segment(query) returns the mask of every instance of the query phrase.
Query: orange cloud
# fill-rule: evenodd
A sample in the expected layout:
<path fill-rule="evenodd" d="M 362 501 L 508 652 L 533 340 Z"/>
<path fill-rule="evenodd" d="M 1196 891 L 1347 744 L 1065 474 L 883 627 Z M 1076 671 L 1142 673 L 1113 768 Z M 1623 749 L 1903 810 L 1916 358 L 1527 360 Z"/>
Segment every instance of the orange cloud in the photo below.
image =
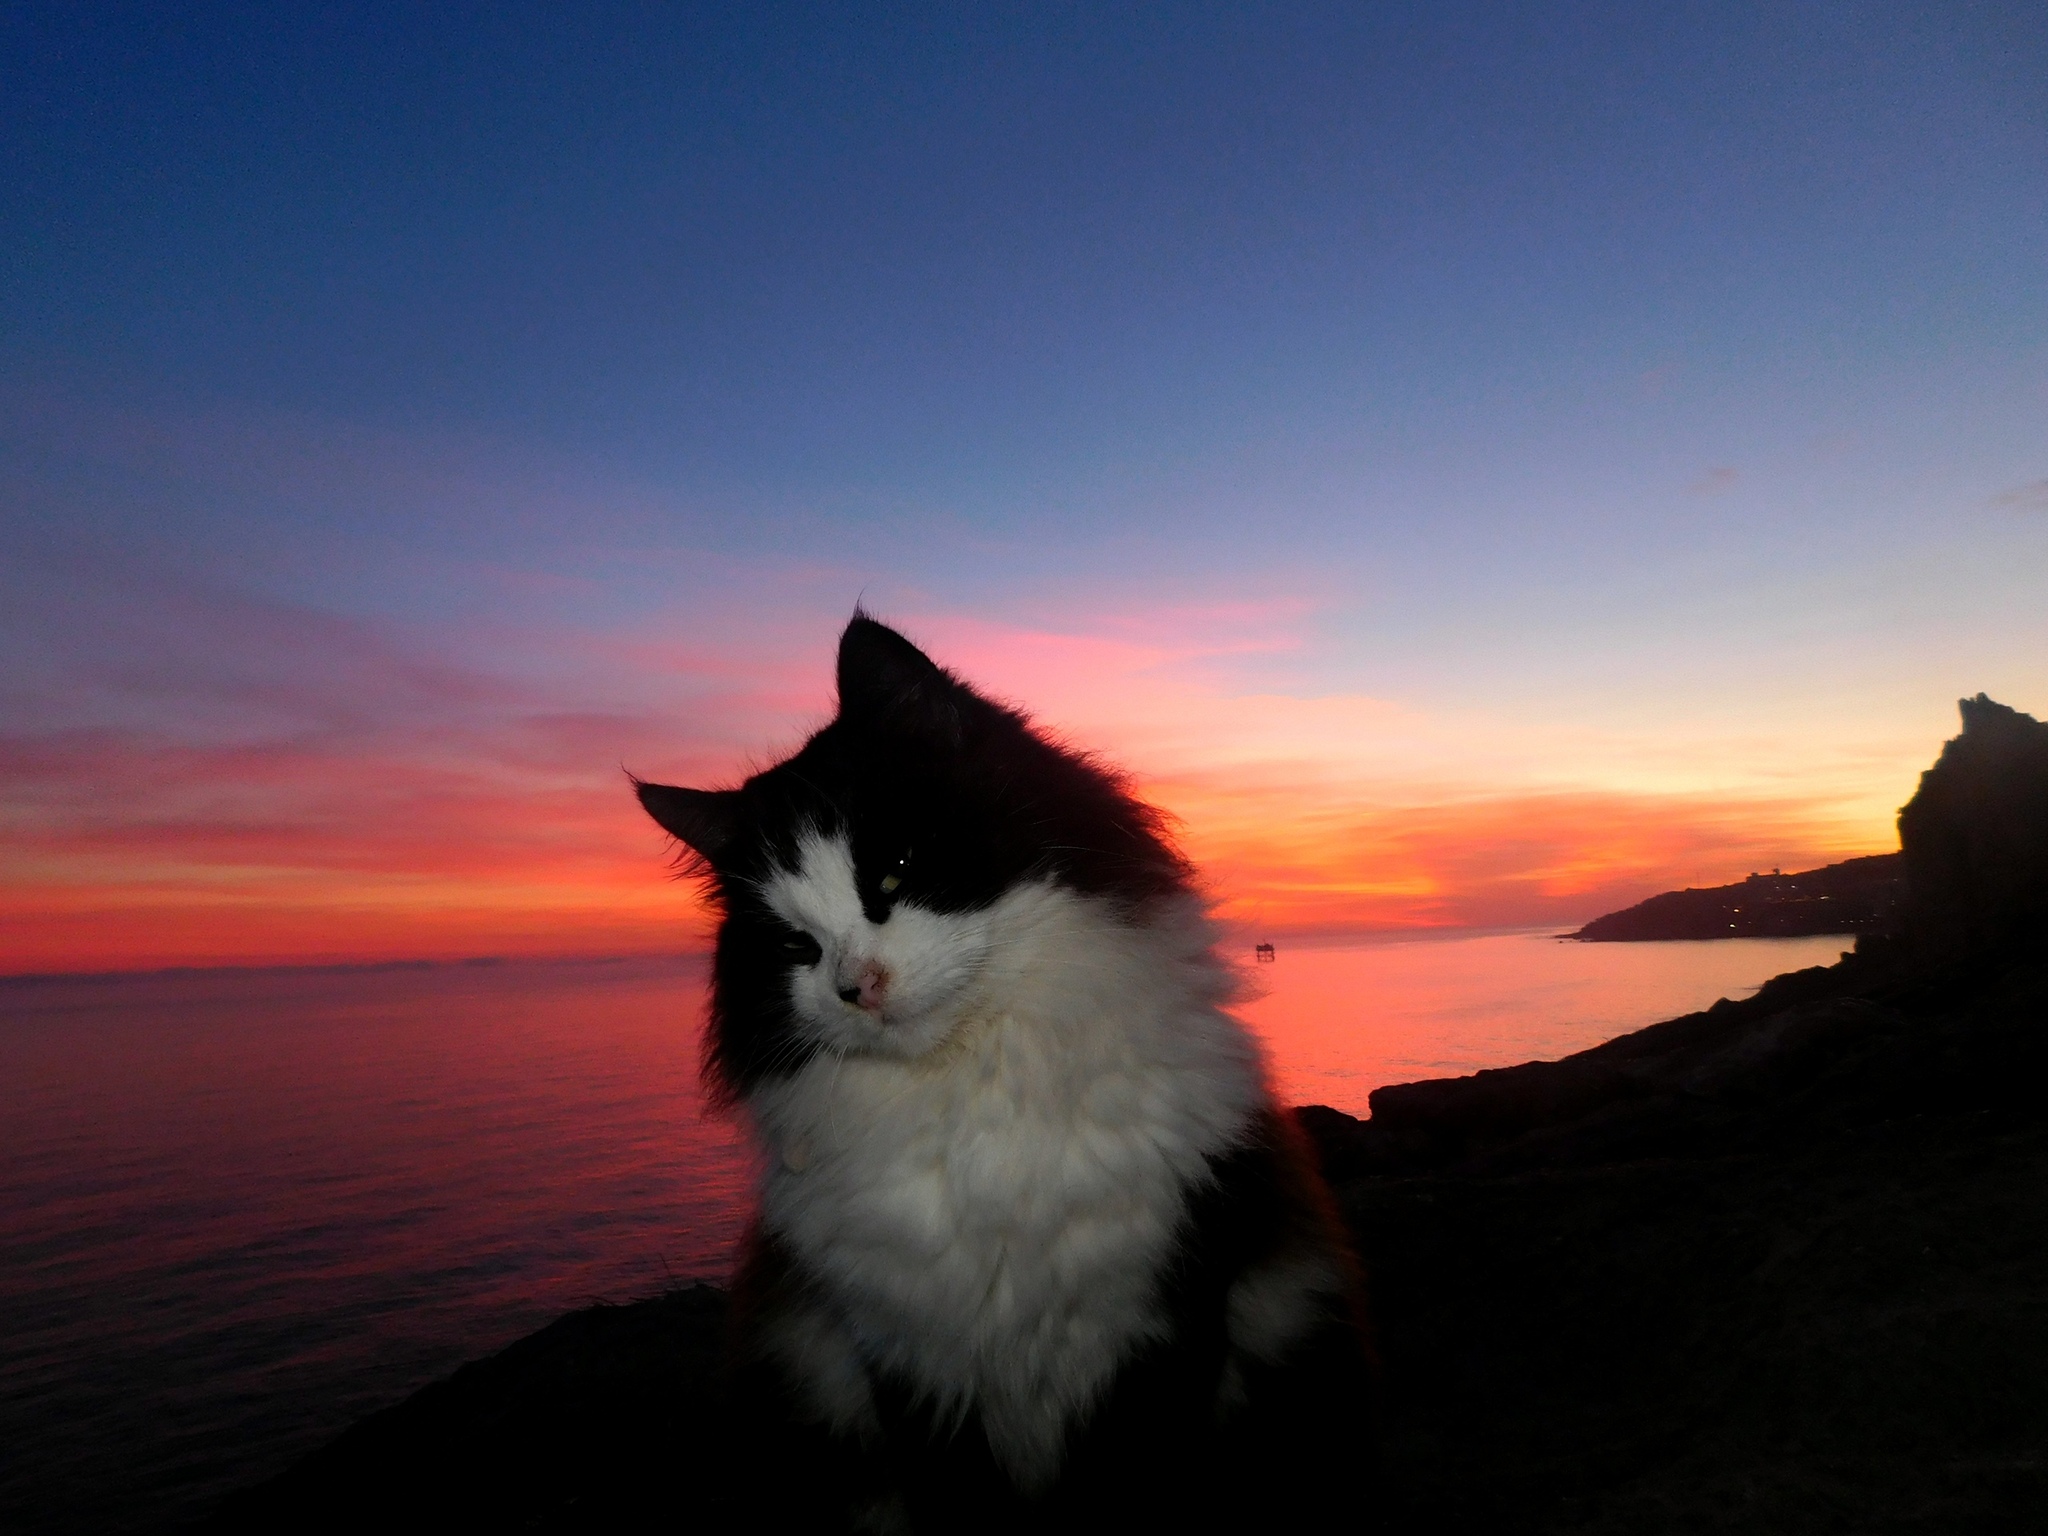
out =
<path fill-rule="evenodd" d="M 513 729 L 495 752 L 436 743 L 437 752 L 340 752 L 325 744 L 279 743 L 206 749 L 102 731 L 32 743 L 0 742 L 0 778 L 7 786 L 8 847 L 0 857 L 0 965 L 10 971 L 122 968 L 171 964 L 450 957 L 482 953 L 571 954 L 671 949 L 701 941 L 702 922 L 687 894 L 662 878 L 664 840 L 637 809 L 617 768 L 583 758 L 576 774 L 551 769 L 550 735 L 560 722 L 541 721 L 539 730 Z"/>
<path fill-rule="evenodd" d="M 1675 886 L 1724 883 L 1757 868 L 1809 866 L 1873 849 L 1858 827 L 1830 817 L 1825 806 L 1782 800 L 1636 795 L 1608 792 L 1544 792 L 1393 806 L 1353 803 L 1211 780 L 1164 781 L 1151 787 L 1156 798 L 1180 814 L 1189 850 L 1210 881 L 1226 919 L 1269 935 L 1444 927 L 1565 926 Z"/>

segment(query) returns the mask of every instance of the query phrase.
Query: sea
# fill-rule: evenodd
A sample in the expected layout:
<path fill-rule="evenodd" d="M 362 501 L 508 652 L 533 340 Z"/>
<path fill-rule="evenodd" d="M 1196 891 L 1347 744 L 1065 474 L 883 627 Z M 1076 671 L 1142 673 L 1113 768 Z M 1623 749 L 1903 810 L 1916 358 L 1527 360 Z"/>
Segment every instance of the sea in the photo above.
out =
<path fill-rule="evenodd" d="M 229 1491 L 274 1473 L 364 1415 L 586 1303 L 631 1301 L 695 1279 L 726 1279 L 744 1223 L 753 1166 L 738 1127 L 705 1105 L 696 1072 L 706 964 L 684 958 L 210 971 L 0 980 L 0 1532 L 158 1532 L 201 1518 Z M 1374 1087 L 1559 1056 L 1754 988 L 1773 974 L 1836 960 L 1846 938 L 1584 945 L 1517 931 L 1279 948 L 1270 964 L 1244 959 L 1255 996 L 1241 1011 L 1262 1038 L 1282 1097 L 1364 1115 Z"/>

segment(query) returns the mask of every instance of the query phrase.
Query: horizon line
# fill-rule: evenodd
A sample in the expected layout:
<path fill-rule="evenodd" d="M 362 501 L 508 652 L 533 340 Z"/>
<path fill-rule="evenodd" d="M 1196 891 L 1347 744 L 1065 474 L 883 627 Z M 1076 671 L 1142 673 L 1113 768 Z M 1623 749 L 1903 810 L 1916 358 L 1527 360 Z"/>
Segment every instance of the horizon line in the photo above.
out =
<path fill-rule="evenodd" d="M 68 970 L 0 971 L 0 988 L 40 983 L 164 979 L 180 977 L 285 974 L 368 974 L 405 971 L 480 969 L 525 965 L 591 965 L 708 958 L 713 949 L 709 937 L 700 945 L 664 949 L 548 954 L 489 954 L 465 956 L 198 962 Z M 1258 929 L 1226 920 L 1224 926 L 1232 942 L 1228 947 L 1274 941 L 1307 948 L 1340 947 L 1347 943 L 1425 942 L 1522 934 L 1546 934 L 1562 941 L 1575 937 L 1555 921 L 1530 924 L 1427 924 Z"/>

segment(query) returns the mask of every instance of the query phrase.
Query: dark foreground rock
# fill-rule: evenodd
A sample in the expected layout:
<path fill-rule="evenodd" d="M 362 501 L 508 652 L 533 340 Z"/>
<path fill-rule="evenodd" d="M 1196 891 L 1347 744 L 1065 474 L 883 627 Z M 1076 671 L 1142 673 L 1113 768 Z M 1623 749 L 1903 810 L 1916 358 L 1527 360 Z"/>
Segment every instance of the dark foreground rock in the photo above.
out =
<path fill-rule="evenodd" d="M 635 1304 L 595 1306 L 575 1313 L 352 1427 L 274 1480 L 231 1498 L 207 1530 L 268 1533 L 430 1528 L 449 1531 L 737 1530 L 719 1473 L 721 1429 L 715 1387 L 723 1351 L 726 1296 L 701 1285 Z"/>
<path fill-rule="evenodd" d="M 1670 1023 L 1565 1062 L 1379 1093 L 1368 1123 L 1309 1110 L 1369 1266 L 1391 1393 L 1388 1489 L 1408 1530 L 1949 1532 L 2048 1529 L 2048 1133 L 2040 1098 L 2048 1057 L 2048 967 L 2018 961 L 1927 987 L 1846 966 L 1794 977 L 1757 999 Z"/>
<path fill-rule="evenodd" d="M 1367 1261 L 1387 1394 L 1381 1469 L 1359 1480 L 1357 1514 L 1404 1533 L 1999 1532 L 2048 1531 L 2048 951 L 2039 938 L 2048 884 L 2009 852 L 2048 825 L 2048 728 L 1971 700 L 1965 726 L 1901 819 L 1919 919 L 1834 966 L 1781 976 L 1753 997 L 1640 1031 L 1561 1061 L 1378 1090 L 1366 1122 L 1317 1106 L 1302 1111 Z M 583 1311 L 358 1426 L 290 1472 L 230 1503 L 215 1531 L 317 1531 L 425 1524 L 453 1530 L 746 1530 L 745 1490 L 732 1487 L 715 1388 L 723 1296 L 704 1287 L 638 1305 Z M 1970 744 L 1984 718 L 1999 739 Z"/>
<path fill-rule="evenodd" d="M 1906 872 L 1901 854 L 1871 855 L 1796 874 L 1751 874 L 1746 880 L 1721 887 L 1693 888 L 1660 894 L 1628 908 L 1596 918 L 1569 937 L 1586 942 L 1615 942 L 1809 936 L 1887 931 L 1894 926 L 1906 899 Z"/>

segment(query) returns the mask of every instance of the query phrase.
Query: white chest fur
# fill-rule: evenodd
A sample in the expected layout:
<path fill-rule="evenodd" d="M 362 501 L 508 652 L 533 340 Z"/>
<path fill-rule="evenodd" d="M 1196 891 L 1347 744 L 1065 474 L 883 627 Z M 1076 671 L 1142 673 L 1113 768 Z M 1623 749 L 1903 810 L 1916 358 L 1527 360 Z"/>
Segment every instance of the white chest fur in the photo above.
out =
<path fill-rule="evenodd" d="M 1020 888 L 976 920 L 977 965 L 946 1011 L 941 1043 L 916 1059 L 826 1051 L 794 1077 L 763 1089 L 751 1103 L 769 1154 L 762 1219 L 822 1287 L 832 1315 L 809 1326 L 836 1329 L 859 1361 L 908 1378 L 945 1414 L 979 1409 L 997 1459 L 1026 1488 L 1056 1475 L 1065 1434 L 1137 1346 L 1157 1333 L 1156 1279 L 1205 1158 L 1229 1146 L 1266 1097 L 1256 1046 L 1223 1008 L 1234 979 L 1213 957 L 1211 928 L 1192 904 L 1136 928 L 1099 903 L 1044 884 Z"/>

